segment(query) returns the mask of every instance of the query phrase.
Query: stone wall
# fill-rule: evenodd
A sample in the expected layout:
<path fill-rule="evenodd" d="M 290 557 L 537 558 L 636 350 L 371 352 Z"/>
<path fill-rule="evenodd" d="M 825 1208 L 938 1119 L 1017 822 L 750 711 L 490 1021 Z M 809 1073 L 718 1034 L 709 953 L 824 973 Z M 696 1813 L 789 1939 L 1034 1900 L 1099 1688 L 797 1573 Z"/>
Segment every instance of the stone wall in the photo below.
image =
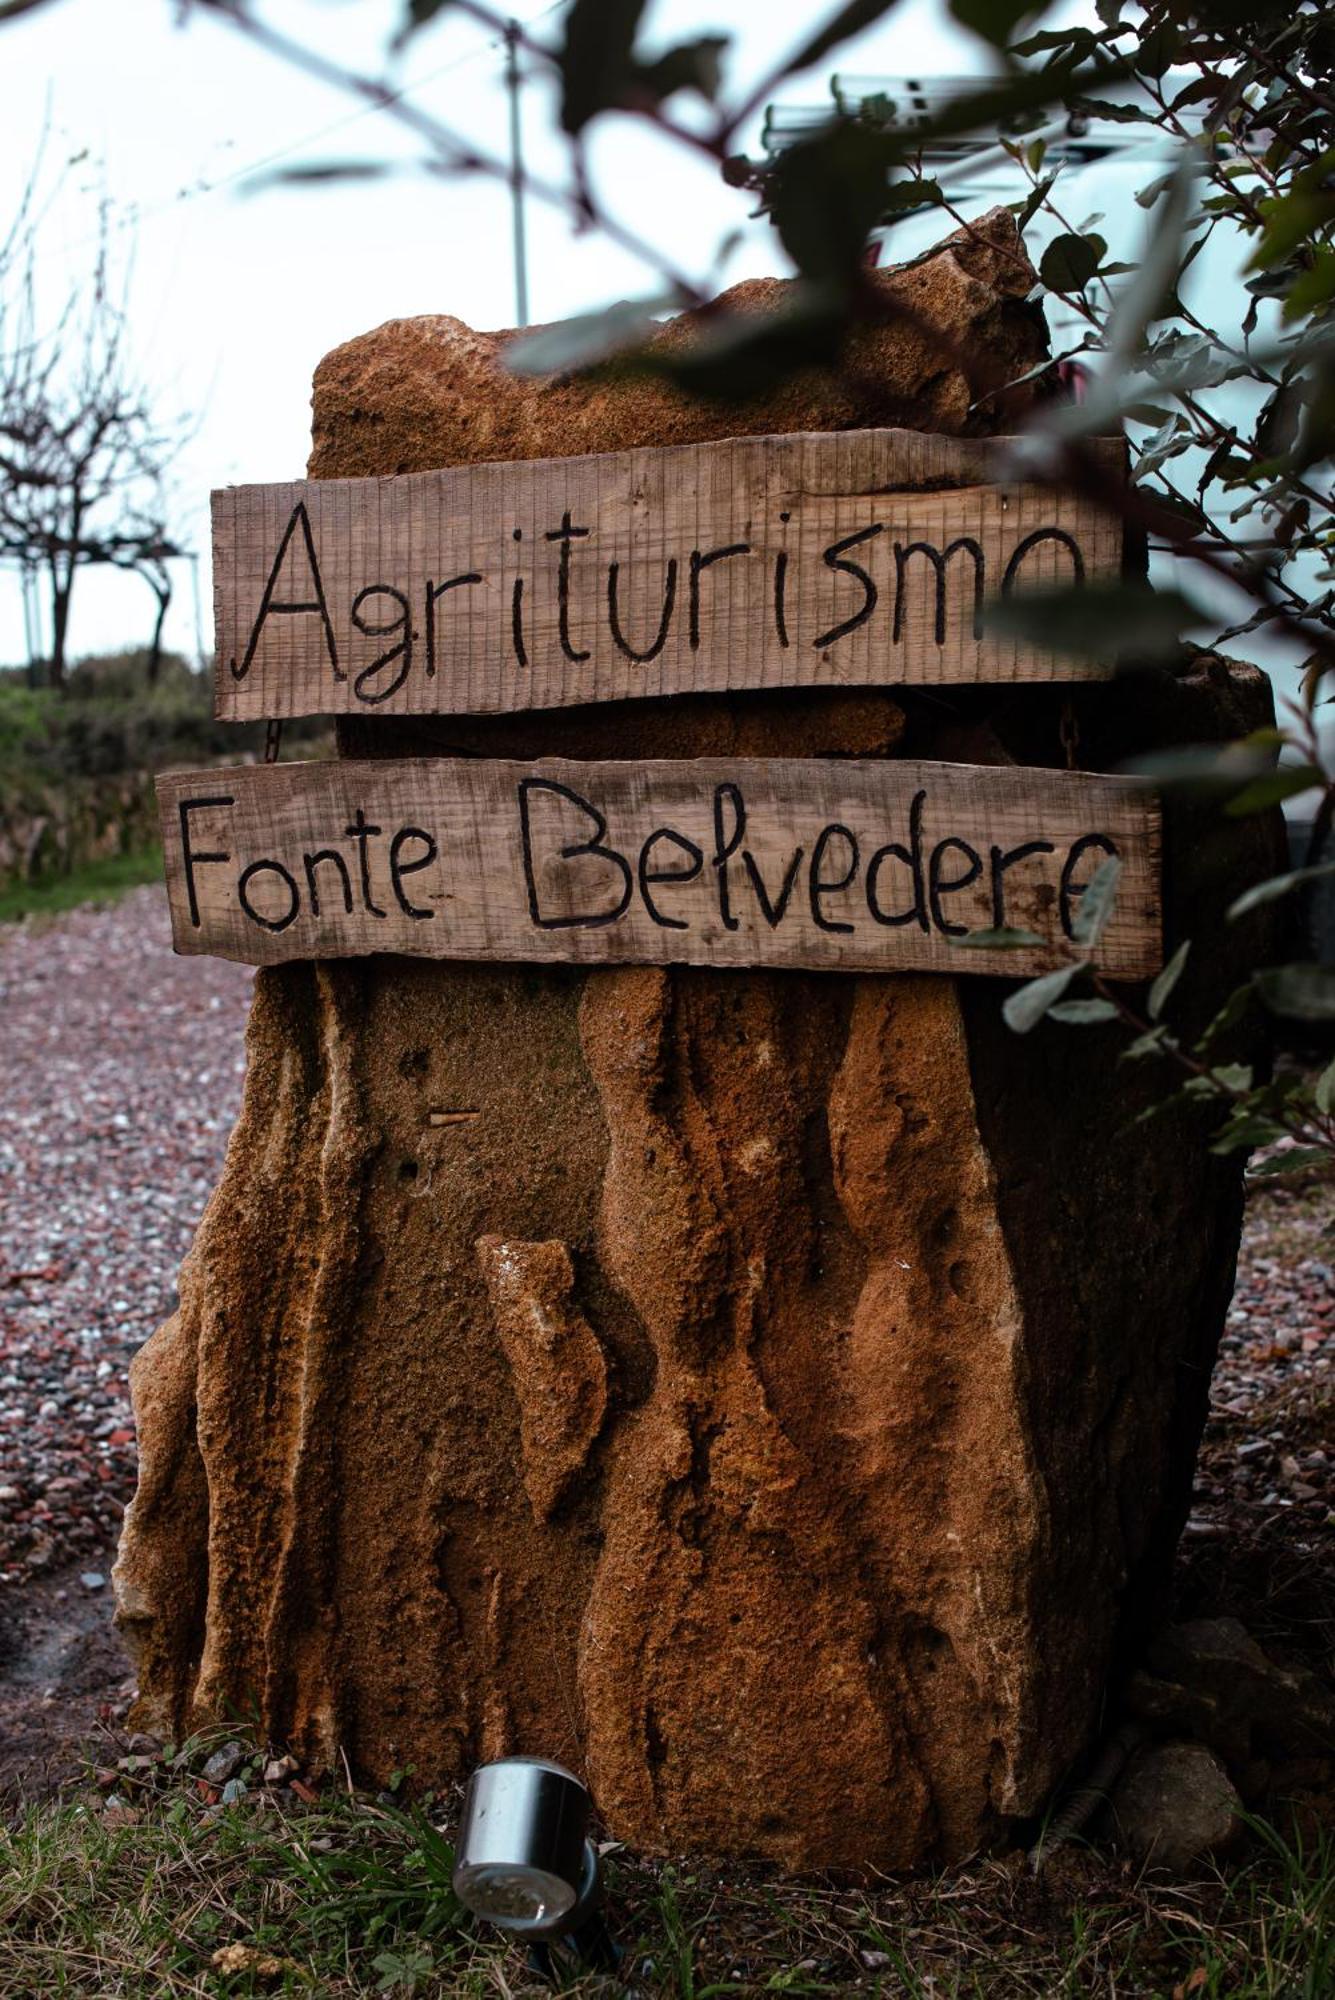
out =
<path fill-rule="evenodd" d="M 147 773 L 127 773 L 108 777 L 63 779 L 58 782 L 25 784 L 21 789 L 0 787 L 0 890 L 70 873 L 90 862 L 146 850 L 158 842 L 158 824 L 152 777 Z"/>

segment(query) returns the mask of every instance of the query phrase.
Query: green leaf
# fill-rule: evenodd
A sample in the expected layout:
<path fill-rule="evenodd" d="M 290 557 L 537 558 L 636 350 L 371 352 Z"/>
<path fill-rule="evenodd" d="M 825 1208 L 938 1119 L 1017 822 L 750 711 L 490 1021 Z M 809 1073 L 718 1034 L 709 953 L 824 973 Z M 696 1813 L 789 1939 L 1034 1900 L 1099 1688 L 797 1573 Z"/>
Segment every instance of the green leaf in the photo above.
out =
<path fill-rule="evenodd" d="M 1136 276 L 1118 291 L 1104 336 L 1110 370 L 1129 365 L 1141 354 L 1147 327 L 1163 313 L 1179 272 L 1184 235 L 1190 215 L 1198 165 L 1194 153 L 1185 149 L 1178 165 L 1164 186 L 1165 200 L 1149 222 Z"/>
<path fill-rule="evenodd" d="M 1250 271 L 1266 270 L 1286 261 L 1295 252 L 1306 246 L 1322 233 L 1335 214 L 1335 194 L 1318 187 L 1295 186 L 1274 198 L 1263 198 L 1256 204 L 1265 220 L 1262 237 L 1245 268 Z"/>
<path fill-rule="evenodd" d="M 951 0 L 951 12 L 958 21 L 998 49 L 1007 49 L 1019 24 L 1032 15 L 1046 11 L 1047 0 Z"/>
<path fill-rule="evenodd" d="M 1172 171 L 1160 175 L 1136 193 L 1135 198 L 1138 205 L 1145 209 L 1151 208 L 1175 178 Z"/>
<path fill-rule="evenodd" d="M 1299 273 L 1287 294 L 1283 310 L 1284 320 L 1291 321 L 1326 305 L 1335 295 L 1335 250 L 1322 247 L 1315 250 L 1311 267 Z"/>
<path fill-rule="evenodd" d="M 889 172 L 905 150 L 904 137 L 846 117 L 782 152 L 769 178 L 769 210 L 782 242 L 801 274 L 820 285 L 850 290 L 860 275 L 868 238 L 886 209 Z"/>
<path fill-rule="evenodd" d="M 1183 30 L 1176 21 L 1159 17 L 1155 25 L 1141 28 L 1135 59 L 1136 71 L 1155 78 L 1162 78 L 1177 60 L 1182 49 Z M 1147 110 L 1141 116 L 1154 117 L 1154 112 Z"/>
<path fill-rule="evenodd" d="M 1249 1171 L 1249 1178 L 1269 1178 L 1322 1166 L 1329 1168 L 1335 1167 L 1335 1151 L 1322 1146 L 1292 1147 L 1273 1156 Z"/>
<path fill-rule="evenodd" d="M 1163 789 L 1207 795 L 1231 792 L 1274 767 L 1272 757 L 1244 742 L 1235 741 L 1226 744 L 1186 745 L 1175 749 L 1145 753 L 1126 761 L 1125 770 L 1151 779 Z"/>
<path fill-rule="evenodd" d="M 632 99 L 645 94 L 655 105 L 664 102 L 681 90 L 691 89 L 709 103 L 716 101 L 722 78 L 722 58 L 729 45 L 728 36 L 705 35 L 676 46 L 654 61 L 635 65 L 630 95 Z"/>
<path fill-rule="evenodd" d="M 1318 1079 L 1314 1089 L 1314 1098 L 1318 1111 L 1327 1116 L 1335 1110 L 1335 1061 L 1332 1061 Z"/>
<path fill-rule="evenodd" d="M 634 43 L 646 0 L 572 0 L 565 17 L 563 40 L 557 58 L 562 87 L 561 127 L 570 135 L 577 135 L 596 114 L 621 102 L 632 73 Z"/>
<path fill-rule="evenodd" d="M 1194 441 L 1182 418 L 1173 414 L 1136 452 L 1133 467 L 1133 478 L 1144 479 L 1170 459 L 1179 455 L 1191 446 Z"/>
<path fill-rule="evenodd" d="M 1226 913 L 1229 920 L 1236 920 L 1254 909 L 1278 900 L 1304 884 L 1335 874 L 1335 861 L 1300 869 L 1267 880 L 1248 889 L 1231 904 Z"/>
<path fill-rule="evenodd" d="M 886 216 L 904 212 L 917 212 L 923 208 L 944 205 L 946 197 L 938 181 L 931 178 L 914 177 L 893 181 L 884 193 L 884 208 Z"/>
<path fill-rule="evenodd" d="M 1027 1033 L 1043 1019 L 1053 1005 L 1060 999 L 1078 973 L 1086 969 L 1085 960 L 1035 978 L 1011 994 L 1003 1004 L 1003 1017 L 1010 1028 L 1018 1034 Z"/>
<path fill-rule="evenodd" d="M 1236 1111 L 1211 1143 L 1210 1152 L 1222 1156 L 1236 1151 L 1273 1143 L 1276 1139 L 1286 1136 L 1284 1128 L 1268 1119 Z"/>
<path fill-rule="evenodd" d="M 1242 1064 L 1221 1065 L 1212 1071 L 1212 1076 L 1224 1090 L 1251 1090 L 1253 1083 L 1253 1071 L 1250 1066 Z"/>
<path fill-rule="evenodd" d="M 984 609 L 984 627 L 996 635 L 1024 640 L 1040 648 L 1104 663 L 1113 656 L 1145 666 L 1175 656 L 1183 631 L 1201 622 L 1202 613 L 1176 590 L 1154 591 L 1144 584 L 1118 581 L 1094 582 L 1034 590 L 992 600 Z"/>
<path fill-rule="evenodd" d="M 1154 115 L 1149 108 L 1133 104 L 1095 98 L 1082 93 L 1079 100 L 1081 112 L 1096 116 L 1099 120 L 1115 123 L 1150 122 Z"/>
<path fill-rule="evenodd" d="M 1059 49 L 1074 55 L 1082 56 L 1094 50 L 1096 39 L 1091 30 L 1081 27 L 1071 27 L 1063 30 L 1042 30 L 1011 46 L 1010 53 L 1015 56 L 1026 56 Z"/>
<path fill-rule="evenodd" d="M 1130 1121 L 1128 1129 L 1132 1129 L 1150 1122 L 1181 1106 L 1183 1099 L 1183 1092 L 1173 1092 L 1160 1097 L 1141 1111 Z"/>
<path fill-rule="evenodd" d="M 1110 855 L 1099 864 L 1080 898 L 1077 912 L 1072 925 L 1072 937 L 1077 943 L 1091 947 L 1098 942 L 1111 916 L 1115 902 L 1123 864 L 1118 856 Z"/>
<path fill-rule="evenodd" d="M 958 947 L 985 949 L 1015 949 L 1025 947 L 1042 947 L 1046 941 L 1036 933 L 1023 929 L 1003 926 L 998 928 L 974 931 L 963 937 L 952 940 Z"/>
<path fill-rule="evenodd" d="M 1195 1045 L 1195 1053 L 1202 1058 L 1206 1055 L 1212 1043 L 1221 1035 L 1239 1023 L 1249 1011 L 1255 998 L 1254 987 L 1249 983 L 1235 989 L 1218 1010 Z"/>
<path fill-rule="evenodd" d="M 1240 817 L 1272 807 L 1285 799 L 1299 795 L 1325 783 L 1325 773 L 1316 765 L 1283 766 L 1254 779 L 1235 797 L 1229 800 L 1224 809 L 1229 816 Z"/>
<path fill-rule="evenodd" d="M 1036 182 L 1029 195 L 1023 202 L 1017 205 L 1015 211 L 1017 228 L 1022 233 L 1046 200 L 1058 178 L 1058 173 L 1054 172 Z"/>
<path fill-rule="evenodd" d="M 1049 1008 L 1049 1017 L 1070 1025 L 1087 1025 L 1112 1021 L 1119 1018 L 1116 1006 L 1108 1000 L 1096 998 L 1061 1001 Z"/>
<path fill-rule="evenodd" d="M 1296 963 L 1264 970 L 1255 975 L 1255 984 L 1267 1006 L 1282 1017 L 1308 1021 L 1335 1021 L 1335 969 L 1315 964 Z"/>
<path fill-rule="evenodd" d="M 1188 940 L 1180 946 L 1152 983 L 1148 997 L 1148 1013 L 1151 1021 L 1158 1021 L 1185 968 L 1192 943 Z"/>
<path fill-rule="evenodd" d="M 1169 109 L 1175 113 L 1194 103 L 1205 102 L 1215 102 L 1227 88 L 1225 80 L 1216 74 L 1199 75 L 1190 82 L 1171 99 Z"/>
<path fill-rule="evenodd" d="M 1152 1054 L 1165 1054 L 1165 1044 L 1168 1039 L 1168 1029 L 1161 1024 L 1139 1037 L 1122 1051 L 1119 1060 L 1126 1061 L 1140 1060 Z"/>
<path fill-rule="evenodd" d="M 656 330 L 656 315 L 680 309 L 685 301 L 673 291 L 639 301 L 620 301 L 605 308 L 560 321 L 512 340 L 503 351 L 504 366 L 512 373 L 524 376 L 542 376 L 595 366 L 639 345 Z"/>
<path fill-rule="evenodd" d="M 1106 240 L 1095 233 L 1084 235 L 1065 233 L 1055 238 L 1046 248 L 1040 261 L 1039 271 L 1042 282 L 1050 290 L 1062 293 L 1080 292 L 1096 274 L 1107 252 Z"/>
<path fill-rule="evenodd" d="M 1179 1095 L 1185 1098 L 1208 1099 L 1230 1098 L 1233 1092 L 1250 1090 L 1252 1083 L 1252 1070 L 1244 1065 L 1230 1065 L 1203 1075 L 1192 1076 L 1183 1086 Z"/>

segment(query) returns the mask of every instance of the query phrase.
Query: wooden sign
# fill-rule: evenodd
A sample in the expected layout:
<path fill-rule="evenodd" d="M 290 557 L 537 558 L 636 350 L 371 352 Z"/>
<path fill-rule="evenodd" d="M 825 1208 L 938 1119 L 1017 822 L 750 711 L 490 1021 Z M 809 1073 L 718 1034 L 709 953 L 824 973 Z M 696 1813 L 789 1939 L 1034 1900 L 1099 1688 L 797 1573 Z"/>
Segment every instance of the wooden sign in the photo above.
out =
<path fill-rule="evenodd" d="M 398 477 L 229 488 L 213 495 L 218 715 L 236 721 L 308 714 L 509 711 L 706 691 L 939 682 L 1063 680 L 1099 671 L 983 631 L 982 608 L 992 595 L 1119 574 L 1123 526 L 1088 499 L 1035 486 L 991 482 L 998 446 L 895 430 L 750 438 L 597 456 L 492 464 Z M 1121 478 L 1125 451 L 1117 440 L 1089 441 Z"/>
<path fill-rule="evenodd" d="M 1028 974 L 1067 962 L 1078 899 L 1104 855 L 1119 854 L 1124 866 L 1116 905 L 1097 952 L 1099 965 L 1120 979 L 1148 975 L 1160 966 L 1159 815 L 1154 795 L 1136 780 L 1042 770 L 897 761 L 722 759 L 638 763 L 432 759 L 280 764 L 167 775 L 158 780 L 175 947 L 259 964 L 386 952 L 445 958 Z M 1034 931 L 1044 944 L 1001 952 L 960 948 L 971 932 L 1004 925 Z"/>

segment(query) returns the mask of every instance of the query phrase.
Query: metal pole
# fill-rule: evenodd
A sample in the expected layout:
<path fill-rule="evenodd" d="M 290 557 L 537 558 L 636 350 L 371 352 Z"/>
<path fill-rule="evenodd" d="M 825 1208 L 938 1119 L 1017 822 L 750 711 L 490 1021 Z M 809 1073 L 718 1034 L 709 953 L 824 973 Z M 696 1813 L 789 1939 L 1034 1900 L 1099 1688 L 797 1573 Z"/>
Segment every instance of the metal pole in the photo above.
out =
<path fill-rule="evenodd" d="M 512 17 L 505 28 L 506 58 L 505 80 L 509 98 L 510 184 L 512 207 L 513 244 L 517 326 L 523 327 L 529 325 L 529 313 L 524 196 L 524 176 L 520 108 L 521 75 L 518 58 L 521 23 Z"/>
<path fill-rule="evenodd" d="M 41 645 L 40 613 L 34 568 L 28 562 L 22 562 L 20 571 L 21 577 L 27 659 L 27 678 L 30 686 L 36 686 Z"/>
<path fill-rule="evenodd" d="M 202 673 L 206 670 L 206 661 L 202 618 L 198 551 L 188 551 L 187 556 L 191 569 L 195 645 L 197 669 Z"/>

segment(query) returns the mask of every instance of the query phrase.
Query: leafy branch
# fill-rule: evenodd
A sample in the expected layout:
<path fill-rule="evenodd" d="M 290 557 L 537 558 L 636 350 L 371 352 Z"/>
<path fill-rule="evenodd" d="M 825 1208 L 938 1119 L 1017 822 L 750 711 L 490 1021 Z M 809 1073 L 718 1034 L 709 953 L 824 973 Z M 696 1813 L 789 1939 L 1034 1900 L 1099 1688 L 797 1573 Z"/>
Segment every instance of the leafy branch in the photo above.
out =
<path fill-rule="evenodd" d="M 1267 969 L 1234 990 L 1201 1034 L 1189 1040 L 1172 1028 L 1166 1014 L 1192 954 L 1191 941 L 1183 942 L 1148 987 L 1143 1007 L 1133 1003 L 1126 988 L 1109 980 L 1096 964 L 1097 948 L 1114 912 L 1122 863 L 1109 856 L 1092 876 L 1073 921 L 1066 963 L 1019 986 L 1003 1004 L 1004 1019 L 1016 1034 L 1028 1034 L 1046 1019 L 1074 1027 L 1119 1025 L 1129 1036 L 1119 1058 L 1125 1062 L 1164 1060 L 1183 1077 L 1178 1089 L 1159 1097 L 1135 1122 L 1144 1123 L 1180 1106 L 1212 1106 L 1225 1114 L 1212 1139 L 1211 1151 L 1223 1154 L 1291 1141 L 1290 1147 L 1272 1154 L 1253 1171 L 1264 1177 L 1319 1168 L 1325 1178 L 1335 1178 L 1335 1060 L 1312 1083 L 1296 1073 L 1258 1080 L 1253 1066 L 1221 1059 L 1219 1045 L 1259 1003 L 1305 1020 L 1335 1020 L 1335 972 L 1322 976 L 1320 967 Z M 1240 917 L 1298 886 L 1302 877 L 1335 874 L 1335 863 L 1327 868 L 1303 871 L 1259 885 L 1236 899 L 1229 917 Z M 1043 942 L 1026 931 L 975 932 L 968 945 L 1005 951 Z"/>

